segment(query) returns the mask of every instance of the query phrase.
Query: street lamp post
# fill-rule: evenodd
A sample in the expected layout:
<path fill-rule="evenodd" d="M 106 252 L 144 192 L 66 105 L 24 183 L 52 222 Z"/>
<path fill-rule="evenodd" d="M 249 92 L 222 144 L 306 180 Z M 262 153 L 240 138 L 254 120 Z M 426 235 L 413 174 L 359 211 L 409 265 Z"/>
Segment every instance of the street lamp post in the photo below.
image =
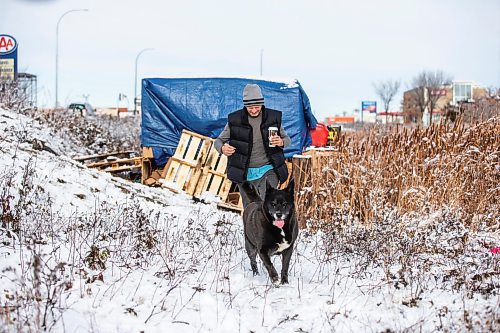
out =
<path fill-rule="evenodd" d="M 133 114 L 136 115 L 137 111 L 137 74 L 138 64 L 138 60 L 141 54 L 147 51 L 153 50 L 153 48 L 144 48 L 146 49 L 142 49 L 137 55 L 135 61 L 135 71 L 134 90 L 134 110 Z"/>
<path fill-rule="evenodd" d="M 58 96 L 58 69 L 59 57 L 58 53 L 59 37 L 59 27 L 60 23 L 64 16 L 72 12 L 81 11 L 88 11 L 88 9 L 73 9 L 67 11 L 61 15 L 57 23 L 56 28 L 56 59 L 55 80 L 55 107 L 56 109 L 59 105 Z"/>

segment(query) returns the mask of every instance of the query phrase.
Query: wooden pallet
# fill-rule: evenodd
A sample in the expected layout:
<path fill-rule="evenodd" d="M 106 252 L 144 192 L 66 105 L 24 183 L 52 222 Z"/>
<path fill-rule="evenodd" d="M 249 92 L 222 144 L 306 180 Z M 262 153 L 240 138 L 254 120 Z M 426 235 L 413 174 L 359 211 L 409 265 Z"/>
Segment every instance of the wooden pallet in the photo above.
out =
<path fill-rule="evenodd" d="M 153 150 L 151 147 L 143 147 L 142 157 L 143 157 L 142 161 L 141 178 L 141 183 L 150 186 L 157 186 L 161 185 L 158 180 L 161 178 L 162 169 L 153 170 L 153 157 L 154 159 Z"/>
<path fill-rule="evenodd" d="M 179 143 L 173 156 L 169 159 L 162 172 L 159 182 L 163 188 L 166 188 L 176 193 L 183 192 L 196 198 L 202 200 L 207 192 L 221 199 L 220 207 L 237 211 L 242 211 L 241 199 L 239 199 L 239 193 L 235 193 L 229 198 L 232 182 L 227 179 L 226 170 L 228 161 L 226 156 L 218 153 L 213 144 L 215 140 L 183 129 Z M 152 180 L 153 176 L 153 170 L 144 165 L 149 159 L 153 158 L 152 153 L 149 149 L 143 151 L 143 174 L 142 180 L 145 185 L 150 179 L 149 185 L 154 185 L 158 183 Z"/>
<path fill-rule="evenodd" d="M 226 170 L 228 160 L 226 156 L 218 153 L 213 144 L 213 139 L 206 159 L 203 163 L 204 167 L 203 168 L 202 173 L 194 192 L 194 197 L 199 198 L 201 197 L 203 193 L 208 192 L 216 196 L 220 197 L 222 201 L 225 201 L 229 192 L 232 182 L 227 179 Z"/>
<path fill-rule="evenodd" d="M 167 163 L 162 174 L 162 186 L 176 193 L 183 191 L 190 195 L 194 194 L 199 179 L 203 172 L 202 167 L 207 155 L 208 150 L 212 144 L 212 139 L 183 129 L 179 143 L 174 154 Z"/>

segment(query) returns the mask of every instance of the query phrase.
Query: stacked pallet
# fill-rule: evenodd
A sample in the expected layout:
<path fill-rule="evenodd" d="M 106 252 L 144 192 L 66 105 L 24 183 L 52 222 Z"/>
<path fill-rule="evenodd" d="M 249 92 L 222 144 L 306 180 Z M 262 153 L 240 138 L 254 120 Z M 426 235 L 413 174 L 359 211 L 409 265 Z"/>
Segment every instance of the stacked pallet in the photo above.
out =
<path fill-rule="evenodd" d="M 165 166 L 158 180 L 162 187 L 177 193 L 183 192 L 198 199 L 203 199 L 207 194 L 220 198 L 221 202 L 219 207 L 240 211 L 242 210 L 241 201 L 239 198 L 239 193 L 230 193 L 232 181 L 228 180 L 226 175 L 227 157 L 217 152 L 213 144 L 214 140 L 196 133 L 185 130 L 183 129 L 179 143 L 174 154 L 169 160 Z M 151 176 L 147 177 L 143 176 L 143 182 L 147 183 Z M 148 172 L 147 168 L 142 168 Z"/>

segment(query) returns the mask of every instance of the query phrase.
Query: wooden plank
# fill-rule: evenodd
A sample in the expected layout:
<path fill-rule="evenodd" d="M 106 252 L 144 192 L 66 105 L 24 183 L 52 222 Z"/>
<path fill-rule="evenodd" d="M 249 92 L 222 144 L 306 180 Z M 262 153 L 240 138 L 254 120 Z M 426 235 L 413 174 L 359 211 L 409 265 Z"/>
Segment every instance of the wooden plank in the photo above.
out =
<path fill-rule="evenodd" d="M 218 204 L 219 207 L 229 209 L 240 212 L 240 214 L 243 210 L 243 207 L 240 193 L 238 192 L 232 192 L 228 194 L 227 199 L 225 202 Z"/>
<path fill-rule="evenodd" d="M 141 163 L 142 159 L 142 157 L 134 157 L 136 158 L 120 159 L 112 161 L 100 162 L 91 163 L 86 165 L 89 168 L 98 168 L 119 164 L 132 164 L 136 165 Z"/>
<path fill-rule="evenodd" d="M 172 157 L 170 158 L 169 158 L 167 162 L 162 171 L 161 175 L 161 179 L 165 179 L 168 171 L 170 167 L 172 161 Z"/>
<path fill-rule="evenodd" d="M 100 170 L 107 172 L 112 173 L 131 170 L 137 169 L 142 167 L 139 165 L 123 165 L 125 166 L 120 166 L 104 169 Z"/>
<path fill-rule="evenodd" d="M 191 175 L 185 187 L 185 192 L 190 195 L 194 195 L 195 191 L 196 191 L 197 185 L 204 172 L 204 168 L 202 168 L 202 161 L 206 160 L 207 151 L 212 144 L 211 140 L 204 140 L 201 146 L 197 157 L 198 161 L 196 168 L 192 171 Z"/>
<path fill-rule="evenodd" d="M 202 139 L 198 137 L 191 137 L 190 139 L 189 146 L 187 150 L 186 154 L 184 157 L 185 160 L 190 161 L 196 161 L 199 159 L 195 159 L 198 152 L 202 143 Z"/>
<path fill-rule="evenodd" d="M 209 150 L 208 155 L 206 161 L 204 161 L 204 165 L 210 168 L 210 166 L 215 165 L 216 162 L 220 154 L 218 153 L 213 144 L 212 144 Z"/>
<path fill-rule="evenodd" d="M 219 195 L 222 188 L 222 183 L 225 181 L 226 177 L 225 173 L 228 161 L 227 156 L 221 154 L 219 158 L 215 162 L 212 166 L 213 171 L 210 186 L 207 190 L 215 195 Z M 223 174 L 223 176 L 220 175 Z"/>
<path fill-rule="evenodd" d="M 210 159 L 207 160 L 206 169 L 207 175 L 203 184 L 200 190 L 200 196 L 203 192 L 207 192 L 212 183 L 213 179 L 213 175 L 209 172 L 214 169 L 214 167 L 217 163 L 220 155 L 219 154 L 215 149 L 214 147 L 213 147 Z"/>
<path fill-rule="evenodd" d="M 203 190 L 205 184 L 208 178 L 209 173 L 208 172 L 208 167 L 206 166 L 201 169 L 201 175 L 195 187 L 193 194 L 194 197 L 200 197 Z"/>
<path fill-rule="evenodd" d="M 175 187 L 169 185 L 171 184 L 162 184 L 162 188 L 166 188 L 175 193 L 179 193 L 179 190 Z"/>
<path fill-rule="evenodd" d="M 117 162 L 111 164 L 111 166 L 107 168 L 101 169 L 99 170 L 105 170 L 116 169 L 122 167 L 133 167 L 138 168 L 136 167 L 141 167 L 140 163 L 136 163 L 141 161 L 139 161 L 138 159 L 138 161 L 134 161 L 134 163 L 133 164 L 127 163 L 125 164 Z"/>
<path fill-rule="evenodd" d="M 210 139 L 209 137 L 201 135 L 201 134 L 184 129 L 182 132 L 188 135 L 199 138 L 203 140 Z"/>
<path fill-rule="evenodd" d="M 155 185 L 159 184 L 159 180 L 161 179 L 161 170 L 159 169 L 157 169 L 155 170 L 149 174 L 148 173 L 148 177 L 143 181 L 144 184 L 149 185 Z"/>
<path fill-rule="evenodd" d="M 200 197 L 203 192 L 207 191 L 207 188 L 213 176 L 209 173 L 213 168 L 213 167 L 217 162 L 218 157 L 219 159 L 219 155 L 212 143 L 208 152 L 208 155 L 204 163 L 203 173 L 198 183 L 194 192 L 194 197 Z"/>
<path fill-rule="evenodd" d="M 154 157 L 153 152 L 153 151 L 152 147 L 143 147 L 143 155 L 142 153 L 143 158 L 152 158 Z"/>
<path fill-rule="evenodd" d="M 99 154 L 90 155 L 86 155 L 73 158 L 73 160 L 80 161 L 80 162 L 91 159 L 102 159 L 111 156 L 117 156 L 124 155 L 129 156 L 134 153 L 137 153 L 134 151 L 123 151 L 119 152 L 115 152 Z"/>
<path fill-rule="evenodd" d="M 226 173 L 222 173 L 217 171 L 211 170 L 207 170 L 207 173 L 221 177 L 225 177 L 224 178 L 226 177 Z"/>
<path fill-rule="evenodd" d="M 190 137 L 188 143 L 187 150 L 184 157 L 183 155 L 183 160 L 191 162 L 191 165 L 186 165 L 188 164 L 181 163 L 177 177 L 175 181 L 180 189 L 184 189 L 184 186 L 194 166 L 195 168 L 198 162 L 194 159 L 196 154 L 200 147 L 201 139 L 198 137 Z"/>
<path fill-rule="evenodd" d="M 152 170 L 151 160 L 148 158 L 143 158 L 142 162 L 141 183 L 145 185 L 146 179 L 148 179 L 152 171 L 151 168 Z"/>
<path fill-rule="evenodd" d="M 184 156 L 185 150 L 188 144 L 190 137 L 190 136 L 184 133 L 182 133 L 177 147 L 175 152 L 173 156 L 175 156 L 179 158 L 181 158 Z"/>
<path fill-rule="evenodd" d="M 232 183 L 233 182 L 226 178 L 219 193 L 219 197 L 221 198 L 222 202 L 226 202 L 228 196 Z"/>
<path fill-rule="evenodd" d="M 178 161 L 171 159 L 170 158 L 169 164 L 169 168 L 168 166 L 167 172 L 164 178 L 165 182 L 174 182 L 174 178 L 175 179 L 180 166 L 180 164 Z"/>
<path fill-rule="evenodd" d="M 221 187 L 222 181 L 223 183 L 224 178 L 221 177 L 216 175 L 213 175 L 212 178 L 210 185 L 210 187 L 206 190 L 209 192 L 215 195 L 218 195 Z"/>
<path fill-rule="evenodd" d="M 193 169 L 192 169 L 188 179 L 185 184 L 184 187 L 184 191 L 188 194 L 192 196 L 195 190 L 196 186 L 197 183 L 201 175 L 201 168 L 195 168 Z"/>
<path fill-rule="evenodd" d="M 197 162 L 195 162 L 181 158 L 175 157 L 177 156 L 173 156 L 170 158 L 174 161 L 178 162 L 179 164 L 186 165 L 190 167 L 197 167 L 199 163 Z"/>
<path fill-rule="evenodd" d="M 243 208 L 239 206 L 228 203 L 219 203 L 217 206 L 220 208 L 227 209 L 241 213 L 243 212 Z"/>
<path fill-rule="evenodd" d="M 221 155 L 221 157 L 219 160 L 217 165 L 214 169 L 214 170 L 219 172 L 220 173 L 226 173 L 226 171 L 228 160 L 227 156 L 223 155 Z"/>
<path fill-rule="evenodd" d="M 176 179 L 178 178 L 178 174 L 180 170 L 181 165 L 180 161 L 182 161 L 185 154 L 185 151 L 188 146 L 189 141 L 191 137 L 183 132 L 181 135 L 178 145 L 174 154 L 169 160 L 162 173 L 162 178 L 165 180 L 161 187 L 166 187 L 173 191 L 172 187 L 167 183 L 175 183 Z"/>

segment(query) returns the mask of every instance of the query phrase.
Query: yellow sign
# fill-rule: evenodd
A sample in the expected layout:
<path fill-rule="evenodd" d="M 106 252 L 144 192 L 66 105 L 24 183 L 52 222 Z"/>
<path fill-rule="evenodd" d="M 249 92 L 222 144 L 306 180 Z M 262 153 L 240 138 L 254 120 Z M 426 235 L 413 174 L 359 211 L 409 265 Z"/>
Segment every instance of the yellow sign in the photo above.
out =
<path fill-rule="evenodd" d="M 0 59 L 0 80 L 14 80 L 14 59 Z"/>
<path fill-rule="evenodd" d="M 328 134 L 327 141 L 327 145 L 332 146 L 339 138 L 341 130 L 341 126 L 332 126 L 330 125 L 326 128 L 328 128 Z"/>

